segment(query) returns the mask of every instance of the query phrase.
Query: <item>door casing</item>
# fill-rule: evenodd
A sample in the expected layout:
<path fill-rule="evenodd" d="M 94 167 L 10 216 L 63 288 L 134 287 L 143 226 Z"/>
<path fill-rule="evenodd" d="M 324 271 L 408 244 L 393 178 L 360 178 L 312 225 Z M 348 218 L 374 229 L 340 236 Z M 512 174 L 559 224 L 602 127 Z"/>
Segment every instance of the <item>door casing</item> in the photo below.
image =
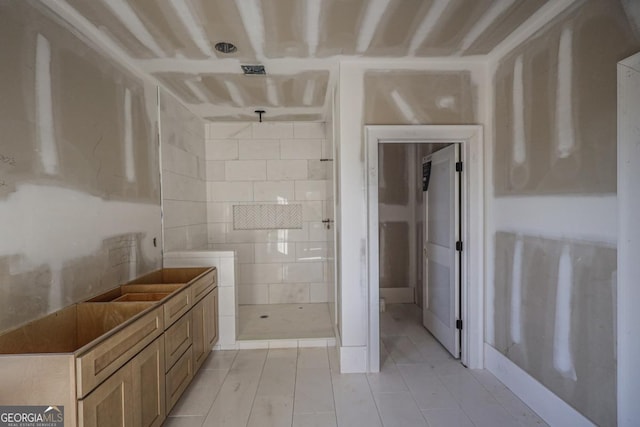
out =
<path fill-rule="evenodd" d="M 366 256 L 368 316 L 367 323 L 367 372 L 380 372 L 379 333 L 379 282 L 378 199 L 378 143 L 460 143 L 464 168 L 461 179 L 463 180 L 461 237 L 464 247 L 461 266 L 462 272 L 461 315 L 464 320 L 462 332 L 462 363 L 470 368 L 478 369 L 484 367 L 484 250 L 485 246 L 484 231 L 483 126 L 477 125 L 400 125 L 396 126 L 365 126 L 365 145 L 367 212 L 367 252 Z"/>

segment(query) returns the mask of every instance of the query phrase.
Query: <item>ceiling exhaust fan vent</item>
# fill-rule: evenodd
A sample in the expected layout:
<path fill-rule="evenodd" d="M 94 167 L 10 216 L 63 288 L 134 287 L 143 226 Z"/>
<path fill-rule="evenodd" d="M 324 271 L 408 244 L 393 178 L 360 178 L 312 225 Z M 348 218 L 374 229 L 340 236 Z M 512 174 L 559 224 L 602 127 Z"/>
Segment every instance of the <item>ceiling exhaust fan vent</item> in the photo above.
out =
<path fill-rule="evenodd" d="M 241 67 L 245 75 L 264 75 L 266 74 L 265 67 L 262 65 L 241 65 Z"/>

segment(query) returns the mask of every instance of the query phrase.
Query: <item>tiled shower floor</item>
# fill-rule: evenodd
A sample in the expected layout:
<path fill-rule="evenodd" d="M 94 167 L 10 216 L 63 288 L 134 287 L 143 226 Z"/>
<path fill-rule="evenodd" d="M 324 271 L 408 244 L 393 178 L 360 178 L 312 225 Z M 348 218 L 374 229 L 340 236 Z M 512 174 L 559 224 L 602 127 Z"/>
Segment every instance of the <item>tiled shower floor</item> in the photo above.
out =
<path fill-rule="evenodd" d="M 334 333 L 327 303 L 317 303 L 313 304 L 279 304 L 257 305 L 239 305 L 239 327 L 238 340 L 259 340 L 294 339 L 333 338 Z"/>

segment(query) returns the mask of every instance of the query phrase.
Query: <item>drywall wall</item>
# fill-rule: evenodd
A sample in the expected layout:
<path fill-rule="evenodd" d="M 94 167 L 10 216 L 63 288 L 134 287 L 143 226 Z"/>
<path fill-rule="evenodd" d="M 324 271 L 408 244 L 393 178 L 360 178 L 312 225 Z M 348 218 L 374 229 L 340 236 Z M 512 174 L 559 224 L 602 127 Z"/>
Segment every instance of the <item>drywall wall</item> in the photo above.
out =
<path fill-rule="evenodd" d="M 476 99 L 476 90 L 472 81 L 470 72 L 466 70 L 458 71 L 429 71 L 421 70 L 411 71 L 385 70 L 383 71 L 370 71 L 365 74 L 364 80 L 366 101 L 364 119 L 366 124 L 465 124 L 472 123 L 475 117 Z"/>
<path fill-rule="evenodd" d="M 640 43 L 620 1 L 587 0 L 577 2 L 494 63 L 492 82 L 494 140 L 489 161 L 493 173 L 489 176 L 488 235 L 494 236 L 488 244 L 486 341 L 596 425 L 616 426 L 616 240 L 616 63 L 640 47 Z"/>
<path fill-rule="evenodd" d="M 484 64 L 473 61 L 458 60 L 431 64 L 425 61 L 413 64 L 369 63 L 341 62 L 340 68 L 338 108 L 340 116 L 338 141 L 336 145 L 341 161 L 336 165 L 339 169 L 340 203 L 339 207 L 340 231 L 338 236 L 340 253 L 339 287 L 341 302 L 340 334 L 342 339 L 341 362 L 350 369 L 366 370 L 367 320 L 368 316 L 367 249 L 367 224 L 362 219 L 367 217 L 365 150 L 363 126 L 370 124 L 389 124 L 390 119 L 377 111 L 389 111 L 385 103 L 374 101 L 372 97 L 379 91 L 376 85 L 368 81 L 366 77 L 384 73 L 393 84 L 411 91 L 421 91 L 423 86 L 430 86 L 433 79 L 440 81 L 440 76 L 468 76 L 467 86 L 461 89 L 468 96 L 457 98 L 461 91 L 458 84 L 450 84 L 451 93 L 424 93 L 425 97 L 418 101 L 412 98 L 413 102 L 402 109 L 396 104 L 393 108 L 404 113 L 398 115 L 394 112 L 394 117 L 400 117 L 402 124 L 414 124 L 413 115 L 425 105 L 436 105 L 445 112 L 451 106 L 451 102 L 439 103 L 437 97 L 446 96 L 454 100 L 458 112 L 452 115 L 433 114 L 432 121 L 420 121 L 421 124 L 450 124 L 450 120 L 460 123 L 471 124 L 480 122 L 482 117 L 479 86 L 484 76 Z M 444 117 L 446 122 L 436 121 Z M 455 81 L 465 81 L 464 77 Z M 413 82 L 407 86 L 406 80 Z"/>
<path fill-rule="evenodd" d="M 333 300 L 332 285 L 333 277 L 329 263 L 329 236 L 334 230 L 327 230 L 322 221 L 330 215 L 331 161 L 321 161 L 332 151 L 327 142 L 324 123 L 291 122 L 287 123 L 255 122 L 251 123 L 208 123 L 207 128 L 207 168 L 209 243 L 214 250 L 235 250 L 238 255 L 238 269 L 237 284 L 239 304 L 261 304 L 327 302 Z M 239 218 L 245 208 L 248 212 L 249 224 L 239 224 Z"/>
<path fill-rule="evenodd" d="M 600 194 L 616 192 L 616 72 L 614 64 L 637 50 L 639 44 L 619 2 L 589 1 L 577 3 L 578 11 L 572 8 L 515 49 L 499 61 L 494 79 L 495 88 L 494 107 L 496 156 L 493 170 L 496 195 L 547 194 Z"/>
<path fill-rule="evenodd" d="M 156 88 L 124 71 L 70 31 L 38 2 L 1 1 L 0 6 L 0 37 L 3 47 L 0 51 L 0 139 L 0 222 L 4 225 L 0 242 L 0 331 L 21 324 L 159 267 L 161 263 L 160 196 L 156 126 Z"/>
<path fill-rule="evenodd" d="M 378 148 L 379 170 L 378 204 L 379 214 L 379 266 L 380 288 L 412 288 L 416 286 L 415 273 L 416 255 L 414 251 L 416 236 L 414 195 L 417 177 L 414 161 L 416 153 L 416 148 L 414 144 L 380 144 Z M 381 297 L 385 296 L 381 290 Z"/>
<path fill-rule="evenodd" d="M 181 103 L 165 91 L 160 90 L 160 131 L 162 158 L 162 185 L 164 245 L 165 252 L 188 249 L 206 249 L 208 245 L 205 143 L 205 122 L 185 108 Z"/>

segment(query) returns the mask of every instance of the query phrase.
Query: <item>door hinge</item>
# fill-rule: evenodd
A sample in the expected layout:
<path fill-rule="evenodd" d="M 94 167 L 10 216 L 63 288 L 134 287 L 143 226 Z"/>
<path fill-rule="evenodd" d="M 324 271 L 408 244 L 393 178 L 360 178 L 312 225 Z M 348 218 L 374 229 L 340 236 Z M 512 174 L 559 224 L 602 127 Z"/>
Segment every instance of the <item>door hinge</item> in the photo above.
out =
<path fill-rule="evenodd" d="M 463 251 L 463 242 L 461 241 L 457 241 L 455 245 L 456 251 Z"/>
<path fill-rule="evenodd" d="M 456 163 L 456 172 L 462 172 L 463 170 L 463 162 L 461 161 L 457 162 Z"/>
<path fill-rule="evenodd" d="M 463 329 L 463 321 L 461 319 L 457 319 L 456 322 L 456 329 L 461 330 Z"/>

